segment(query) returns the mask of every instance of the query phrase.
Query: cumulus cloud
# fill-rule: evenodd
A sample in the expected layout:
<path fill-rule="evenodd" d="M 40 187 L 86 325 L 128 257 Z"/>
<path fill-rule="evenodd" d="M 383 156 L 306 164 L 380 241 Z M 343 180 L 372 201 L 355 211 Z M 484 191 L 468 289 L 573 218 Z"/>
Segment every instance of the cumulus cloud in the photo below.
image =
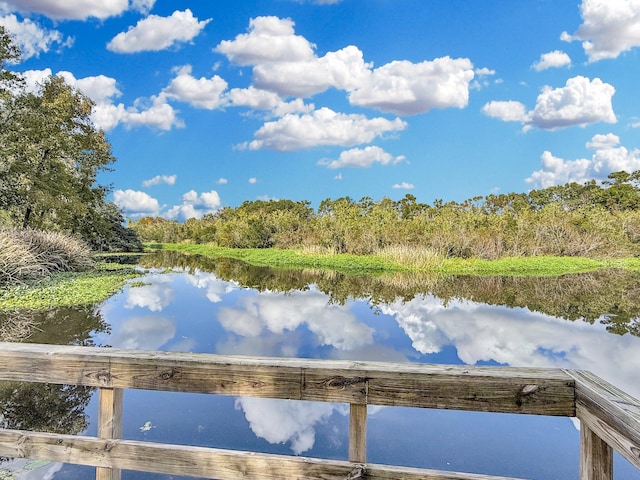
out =
<path fill-rule="evenodd" d="M 153 312 L 159 312 L 171 304 L 174 298 L 174 290 L 171 284 L 170 277 L 163 275 L 153 275 L 144 279 L 148 284 L 132 288 L 126 290 L 125 309 L 131 309 L 138 308 L 147 309 Z"/>
<path fill-rule="evenodd" d="M 250 19 L 249 33 L 239 35 L 233 40 L 222 41 L 214 50 L 225 55 L 233 62 L 240 65 L 250 65 L 263 63 L 283 61 L 288 62 L 309 59 L 314 56 L 313 45 L 303 37 L 294 34 L 294 22 L 290 19 L 283 19 L 273 16 L 266 16 Z"/>
<path fill-rule="evenodd" d="M 135 27 L 130 27 L 128 31 L 119 33 L 106 45 L 109 50 L 119 53 L 133 53 L 143 51 L 158 51 L 166 49 L 177 43 L 184 42 L 189 42 L 202 31 L 202 29 L 212 20 L 208 19 L 201 21 L 194 17 L 190 9 L 182 11 L 175 11 L 170 17 L 163 17 L 155 15 L 151 15 L 139 21 Z"/>
<path fill-rule="evenodd" d="M 541 155 L 542 168 L 534 172 L 525 181 L 530 184 L 543 188 L 572 182 L 583 183 L 592 179 L 605 180 L 610 173 L 621 171 L 633 172 L 640 169 L 640 149 L 629 150 L 623 146 L 619 146 L 620 140 L 616 135 L 611 133 L 604 135 L 595 135 L 585 146 L 595 151 L 590 159 L 584 158 L 572 160 L 566 160 L 555 156 L 547 150 Z"/>
<path fill-rule="evenodd" d="M 131 349 L 158 350 L 170 340 L 175 337 L 176 329 L 174 322 L 170 319 L 158 316 L 153 316 L 149 316 L 128 318 L 121 323 L 110 339 L 110 343 L 116 348 Z"/>
<path fill-rule="evenodd" d="M 415 187 L 415 185 L 407 182 L 403 182 L 399 184 L 395 184 L 391 187 L 394 189 L 406 189 L 404 190 L 414 189 Z"/>
<path fill-rule="evenodd" d="M 149 188 L 149 187 L 161 184 L 174 185 L 177 179 L 177 175 L 158 175 L 150 179 L 144 180 L 141 185 L 145 188 Z"/>
<path fill-rule="evenodd" d="M 31 12 L 41 14 L 53 19 L 63 19 L 84 20 L 90 17 L 101 19 L 119 15 L 130 8 L 129 0 L 67 0 L 63 1 L 57 0 L 5 0 L 4 2 L 8 7 L 21 12 Z M 146 0 L 137 0 L 133 2 L 133 7 L 138 7 L 142 5 L 152 5 L 153 2 Z"/>
<path fill-rule="evenodd" d="M 474 77 L 473 64 L 466 58 L 453 59 L 448 56 L 416 64 L 406 61 L 394 61 L 374 70 L 364 83 L 349 93 L 349 101 L 354 105 L 369 107 L 400 115 L 410 115 L 427 112 L 432 109 L 453 107 L 462 108 L 468 104 L 469 96 L 469 84 Z"/>
<path fill-rule="evenodd" d="M 28 18 L 20 21 L 15 14 L 11 14 L 0 17 L 0 25 L 13 35 L 22 53 L 21 60 L 26 60 L 32 57 L 37 57 L 41 53 L 47 53 L 55 44 L 59 47 L 68 47 L 72 45 L 73 41 L 72 37 L 65 38 L 58 30 L 50 30 L 43 28 Z"/>
<path fill-rule="evenodd" d="M 444 57 L 415 64 L 408 61 L 395 61 L 375 69 L 371 63 L 365 62 L 363 52 L 352 44 L 336 51 L 331 51 L 319 58 L 315 53 L 315 46 L 303 37 L 295 34 L 292 20 L 270 16 L 253 18 L 250 22 L 249 33 L 238 35 L 234 40 L 222 41 L 215 50 L 224 54 L 234 63 L 253 66 L 253 82 L 255 87 L 275 93 L 282 97 L 308 97 L 322 92 L 330 88 L 347 91 L 350 103 L 400 115 L 410 115 L 426 112 L 433 108 L 466 107 L 469 96 L 469 85 L 474 76 L 473 67 L 469 59 Z M 479 75 L 491 75 L 496 72 L 486 69 L 478 69 Z"/>
<path fill-rule="evenodd" d="M 176 110 L 167 102 L 167 98 L 164 94 L 160 94 L 149 99 L 137 99 L 132 107 L 127 108 L 120 119 L 127 127 L 145 126 L 167 131 L 175 127 L 179 128 L 184 127 L 184 123 L 178 118 Z M 118 117 L 120 117 L 120 109 L 117 110 Z"/>
<path fill-rule="evenodd" d="M 129 189 L 125 190 L 114 190 L 114 202 L 120 209 L 124 210 L 126 216 L 134 217 L 151 216 L 157 216 L 159 213 L 160 207 L 157 200 L 144 192 Z"/>
<path fill-rule="evenodd" d="M 535 109 L 525 113 L 525 106 L 519 102 L 511 101 L 493 101 L 486 104 L 483 108 L 483 112 L 488 115 L 506 121 L 517 121 L 523 123 L 525 131 L 533 127 L 551 130 L 573 126 L 584 126 L 600 122 L 615 123 L 617 119 L 612 106 L 612 98 L 616 89 L 611 85 L 597 78 L 592 80 L 582 76 L 577 76 L 567 80 L 565 87 L 553 88 L 548 86 L 544 87 L 537 99 Z"/>
<path fill-rule="evenodd" d="M 373 343 L 373 330 L 365 324 L 358 322 L 353 313 L 349 312 L 347 306 L 327 305 L 327 296 L 316 290 L 303 291 L 286 294 L 278 293 L 265 293 L 255 297 L 243 297 L 237 308 L 221 307 L 218 316 L 220 323 L 227 331 L 243 336 L 282 335 L 304 326 L 316 336 L 318 344 L 331 346 L 336 349 L 349 351 Z"/>
<path fill-rule="evenodd" d="M 325 145 L 333 145 L 350 146 L 370 142 L 375 138 L 387 132 L 403 130 L 407 124 L 399 118 L 392 120 L 378 117 L 370 119 L 363 115 L 337 113 L 328 108 L 324 107 L 309 114 L 300 115 L 288 114 L 275 121 L 265 123 L 254 135 L 254 140 L 244 147 L 254 150 L 265 148 L 280 151 L 290 151 Z"/>
<path fill-rule="evenodd" d="M 557 68 L 569 66 L 571 65 L 571 59 L 568 54 L 559 50 L 554 50 L 554 51 L 542 54 L 539 60 L 532 65 L 532 68 L 537 71 L 542 71 L 551 68 Z"/>
<path fill-rule="evenodd" d="M 313 104 L 305 104 L 303 100 L 299 98 L 288 102 L 283 100 L 277 93 L 270 91 L 257 88 L 251 86 L 247 88 L 237 88 L 231 89 L 227 96 L 229 105 L 239 107 L 245 106 L 255 110 L 261 110 L 270 111 L 271 115 L 278 117 L 284 116 L 289 113 L 307 113 L 313 111 L 315 107 Z"/>
<path fill-rule="evenodd" d="M 491 101 L 483 106 L 482 112 L 491 117 L 498 118 L 504 121 L 513 121 L 526 122 L 528 118 L 525 105 L 517 101 Z"/>
<path fill-rule="evenodd" d="M 321 165 L 325 165 L 331 169 L 335 169 L 345 167 L 355 167 L 366 168 L 370 167 L 375 163 L 379 163 L 383 165 L 396 164 L 404 160 L 405 156 L 399 156 L 395 157 L 385 151 L 381 148 L 376 146 L 368 146 L 364 148 L 356 148 L 341 152 L 339 158 L 335 160 L 324 159 L 317 162 Z"/>
<path fill-rule="evenodd" d="M 633 395 L 640 393 L 640 385 L 637 380 L 637 366 L 640 356 L 637 337 L 631 335 L 619 336 L 605 332 L 601 325 L 593 325 L 579 321 L 573 322 L 519 308 L 496 307 L 464 300 L 443 300 L 430 296 L 417 296 L 409 302 L 397 301 L 380 307 L 384 314 L 393 316 L 412 341 L 412 346 L 418 351 L 425 354 L 439 352 L 446 346 L 454 346 L 459 357 L 465 364 L 476 364 L 483 361 L 492 361 L 513 366 L 582 369 L 591 371 Z"/>
<path fill-rule="evenodd" d="M 331 87 L 349 91 L 353 90 L 364 84 L 370 75 L 370 64 L 365 63 L 362 52 L 355 46 L 349 46 L 335 52 L 329 52 L 324 56 L 320 58 L 314 56 L 306 60 L 273 62 L 258 64 L 253 69 L 255 85 L 261 88 L 274 91 L 283 96 L 294 96 L 307 97 L 324 91 Z"/>
<path fill-rule="evenodd" d="M 567 41 L 580 40 L 590 62 L 594 62 L 605 59 L 618 57 L 622 53 L 630 50 L 634 47 L 640 46 L 640 2 L 633 0 L 621 0 L 617 1 L 605 0 L 583 0 L 580 8 L 583 22 L 573 36 L 564 31 L 560 39 Z"/>
<path fill-rule="evenodd" d="M 290 447 L 294 454 L 299 455 L 313 447 L 315 442 L 315 428 L 317 424 L 327 420 L 338 407 L 333 404 L 322 402 L 307 402 L 245 397 L 236 400 L 235 407 L 243 411 L 251 429 L 255 435 L 272 444 L 290 443 Z"/>
<path fill-rule="evenodd" d="M 195 190 L 191 190 L 182 196 L 182 204 L 174 206 L 168 210 L 165 215 L 168 219 L 185 220 L 192 218 L 200 219 L 203 215 L 210 213 L 215 213 L 221 206 L 221 201 L 218 194 L 215 190 L 198 194 Z"/>
<path fill-rule="evenodd" d="M 93 100 L 96 104 L 91 116 L 93 123 L 99 128 L 108 131 L 123 123 L 127 127 L 144 126 L 166 130 L 170 130 L 175 127 L 182 127 L 183 123 L 177 116 L 177 112 L 167 101 L 167 96 L 163 93 L 148 99 L 137 99 L 132 106 L 128 107 L 121 103 L 115 105 L 114 100 L 121 95 L 114 78 L 102 75 L 86 77 L 78 79 L 70 72 L 62 71 L 55 74 L 64 78 L 66 83 L 76 88 Z M 39 85 L 53 73 L 49 68 L 44 70 L 29 70 L 23 73 L 28 91 L 36 91 Z"/>
<path fill-rule="evenodd" d="M 197 108 L 210 109 L 214 109 L 224 105 L 225 101 L 223 95 L 228 85 L 226 81 L 217 75 L 210 78 L 196 78 L 191 75 L 192 67 L 187 65 L 177 69 L 177 75 L 164 90 L 167 97 L 188 103 Z"/>
<path fill-rule="evenodd" d="M 228 183 L 228 179 L 222 177 L 217 180 L 217 184 L 224 185 Z"/>

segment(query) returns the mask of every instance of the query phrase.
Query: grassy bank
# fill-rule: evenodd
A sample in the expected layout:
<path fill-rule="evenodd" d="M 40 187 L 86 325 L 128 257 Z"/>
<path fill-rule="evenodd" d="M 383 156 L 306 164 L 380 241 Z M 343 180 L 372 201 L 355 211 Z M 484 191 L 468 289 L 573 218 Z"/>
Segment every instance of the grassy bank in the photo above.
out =
<path fill-rule="evenodd" d="M 640 258 L 608 259 L 594 259 L 579 257 L 514 257 L 491 260 L 448 258 L 437 257 L 428 252 L 421 256 L 419 252 L 413 256 L 384 254 L 378 255 L 362 255 L 307 253 L 295 250 L 267 249 L 236 249 L 197 244 L 158 244 L 149 247 L 202 255 L 213 258 L 235 258 L 257 266 L 269 266 L 279 268 L 316 268 L 334 270 L 346 273 L 378 273 L 400 271 L 430 271 L 448 275 L 513 276 L 554 276 L 573 273 L 584 273 L 606 268 L 621 268 L 640 271 Z"/>
<path fill-rule="evenodd" d="M 120 268 L 111 264 L 98 264 L 93 270 L 82 272 L 69 272 L 55 273 L 38 281 L 10 286 L 0 289 L 0 313 L 19 309 L 34 310 L 44 310 L 59 307 L 97 304 L 105 300 L 122 289 L 128 280 L 139 277 L 140 273 L 135 271 L 131 268 Z"/>

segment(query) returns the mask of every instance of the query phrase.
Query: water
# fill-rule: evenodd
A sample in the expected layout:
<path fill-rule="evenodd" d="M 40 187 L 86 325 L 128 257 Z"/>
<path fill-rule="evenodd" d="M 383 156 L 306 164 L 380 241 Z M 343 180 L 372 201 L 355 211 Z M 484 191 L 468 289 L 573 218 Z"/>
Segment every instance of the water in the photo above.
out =
<path fill-rule="evenodd" d="M 634 396 L 640 397 L 639 276 L 615 271 L 548 279 L 470 278 L 435 278 L 426 276 L 352 277 L 317 271 L 294 272 L 252 268 L 233 261 L 197 261 L 192 257 L 144 258 L 143 262 L 151 270 L 139 279 L 144 285 L 126 289 L 103 304 L 97 311 L 68 309 L 43 317 L 42 330 L 28 340 L 38 342 L 108 345 L 119 348 L 249 355 L 453 364 L 553 367 L 588 369 Z M 371 462 L 539 479 L 577 478 L 579 465 L 579 433 L 575 419 L 402 408 L 369 407 L 367 459 Z M 124 397 L 124 438 L 337 459 L 347 459 L 348 405 L 127 390 Z M 85 392 L 56 390 L 27 390 L 15 399 L 0 389 L 0 404 L 6 405 L 28 396 L 47 400 L 61 416 L 66 411 L 70 430 L 95 435 L 96 397 Z M 18 478 L 78 479 L 93 476 L 92 469 L 50 463 Z M 615 457 L 615 479 L 640 479 L 640 474 L 623 459 Z M 178 477 L 124 471 L 123 479 L 166 479 Z M 51 418 L 38 414 L 28 423 L 38 428 L 51 422 Z M 167 273 L 158 267 L 176 264 L 180 269 Z"/>

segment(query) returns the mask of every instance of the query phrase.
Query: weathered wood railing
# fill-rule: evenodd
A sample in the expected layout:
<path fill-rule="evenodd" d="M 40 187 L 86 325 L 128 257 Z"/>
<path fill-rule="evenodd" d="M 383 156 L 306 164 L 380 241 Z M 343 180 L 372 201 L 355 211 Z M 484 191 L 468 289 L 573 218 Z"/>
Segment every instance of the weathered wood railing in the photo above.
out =
<path fill-rule="evenodd" d="M 581 480 L 604 480 L 613 478 L 613 448 L 640 470 L 640 402 L 588 372 L 553 369 L 494 367 L 473 367 L 225 356 L 201 354 L 120 350 L 106 348 L 0 343 L 0 380 L 5 380 L 99 387 L 98 437 L 91 437 L 0 429 L 0 455 L 95 466 L 98 480 L 120 479 L 120 470 L 127 469 L 217 479 L 353 479 L 360 478 L 385 480 L 450 479 L 495 480 L 502 477 L 437 471 L 366 463 L 366 405 L 400 406 L 577 417 L 581 420 Z M 348 403 L 351 407 L 349 461 L 339 461 L 124 440 L 121 435 L 123 389 L 141 389 Z"/>

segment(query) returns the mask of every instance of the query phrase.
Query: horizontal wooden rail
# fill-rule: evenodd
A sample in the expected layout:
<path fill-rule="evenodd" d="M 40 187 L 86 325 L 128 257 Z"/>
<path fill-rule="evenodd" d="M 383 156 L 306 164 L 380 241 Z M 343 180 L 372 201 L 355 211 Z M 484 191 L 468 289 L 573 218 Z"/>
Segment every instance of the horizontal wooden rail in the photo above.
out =
<path fill-rule="evenodd" d="M 612 480 L 614 448 L 640 470 L 640 402 L 589 372 L 554 369 L 431 365 L 419 364 L 226 356 L 206 354 L 120 350 L 107 348 L 0 343 L 0 380 L 79 385 L 100 388 L 98 438 L 0 429 L 0 455 L 96 466 L 97 480 L 119 480 L 121 469 L 128 469 L 225 480 L 252 478 L 263 480 L 281 478 L 296 479 L 463 480 L 481 480 L 506 478 L 380 465 L 366 463 L 366 405 L 397 406 L 543 415 L 577 416 L 581 422 L 581 480 Z M 141 389 L 345 403 L 350 404 L 350 441 L 348 462 L 121 440 L 122 389 Z"/>
<path fill-rule="evenodd" d="M 400 363 L 361 362 L 280 358 L 243 357 L 185 353 L 119 350 L 110 348 L 0 343 L 0 380 L 9 380 L 130 389 L 141 389 L 317 401 L 369 405 L 396 406 L 561 416 L 575 416 L 575 380 L 565 372 L 554 369 L 452 366 Z"/>
<path fill-rule="evenodd" d="M 124 469 L 224 480 L 240 480 L 253 479 L 274 480 L 291 479 L 319 480 L 357 478 L 374 480 L 508 480 L 507 477 L 501 477 L 371 464 L 361 465 L 349 462 L 227 450 L 124 440 L 104 440 L 88 437 L 7 430 L 0 430 L 0 454 L 20 458 L 40 458 L 55 461 L 107 468 Z"/>

